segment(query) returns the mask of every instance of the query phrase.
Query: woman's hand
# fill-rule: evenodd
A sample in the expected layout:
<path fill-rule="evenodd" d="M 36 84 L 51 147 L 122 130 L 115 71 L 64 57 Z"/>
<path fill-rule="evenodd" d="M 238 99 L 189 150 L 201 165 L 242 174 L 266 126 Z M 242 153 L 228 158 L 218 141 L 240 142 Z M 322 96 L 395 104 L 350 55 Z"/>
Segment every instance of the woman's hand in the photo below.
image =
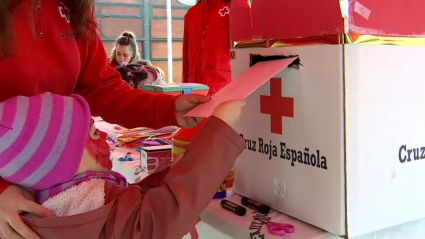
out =
<path fill-rule="evenodd" d="M 0 238 L 5 239 L 40 239 L 40 237 L 27 226 L 23 221 L 20 216 L 21 212 L 26 212 L 42 217 L 54 216 L 52 213 L 42 206 L 36 203 L 33 197 L 30 192 L 20 187 L 15 185 L 10 185 L 4 192 L 0 194 Z"/>
<path fill-rule="evenodd" d="M 198 105 L 209 101 L 211 97 L 210 96 L 196 95 L 180 95 L 175 102 L 176 110 L 176 117 L 178 124 L 178 126 L 185 128 L 191 128 L 195 127 L 198 123 L 202 121 L 203 118 L 197 117 L 184 117 L 182 116 Z"/>

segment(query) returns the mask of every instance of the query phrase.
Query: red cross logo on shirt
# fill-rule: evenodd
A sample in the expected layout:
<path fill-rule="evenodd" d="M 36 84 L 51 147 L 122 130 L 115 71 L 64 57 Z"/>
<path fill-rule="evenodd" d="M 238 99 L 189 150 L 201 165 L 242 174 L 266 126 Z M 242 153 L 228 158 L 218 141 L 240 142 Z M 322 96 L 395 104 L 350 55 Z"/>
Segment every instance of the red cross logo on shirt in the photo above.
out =
<path fill-rule="evenodd" d="M 277 134 L 282 134 L 283 132 L 282 117 L 294 117 L 294 99 L 292 98 L 282 97 L 282 82 L 280 78 L 272 78 L 270 81 L 270 96 L 266 96 L 262 95 L 260 97 L 260 112 L 263 114 L 269 114 L 271 117 L 271 132 Z"/>
<path fill-rule="evenodd" d="M 222 17 L 224 17 L 224 16 L 229 14 L 230 12 L 229 8 L 228 6 L 224 6 L 223 8 L 219 10 L 218 14 Z"/>
<path fill-rule="evenodd" d="M 59 11 L 61 17 L 65 19 L 67 23 L 70 23 L 69 13 L 69 9 L 63 4 L 65 3 L 60 2 L 60 6 L 58 7 Z"/>

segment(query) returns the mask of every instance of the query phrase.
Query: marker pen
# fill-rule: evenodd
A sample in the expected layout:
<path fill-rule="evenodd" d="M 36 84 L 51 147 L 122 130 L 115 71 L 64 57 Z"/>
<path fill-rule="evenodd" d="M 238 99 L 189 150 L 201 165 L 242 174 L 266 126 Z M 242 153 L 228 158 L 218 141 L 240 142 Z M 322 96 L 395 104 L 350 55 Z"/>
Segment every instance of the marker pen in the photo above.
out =
<path fill-rule="evenodd" d="M 246 208 L 244 208 L 244 207 L 227 200 L 223 199 L 220 203 L 223 208 L 236 214 L 236 215 L 243 216 L 246 214 Z"/>
<path fill-rule="evenodd" d="M 263 214 L 268 214 L 270 210 L 270 207 L 268 206 L 255 201 L 254 200 L 247 197 L 242 197 L 241 199 L 241 203 L 245 206 L 259 212 Z"/>

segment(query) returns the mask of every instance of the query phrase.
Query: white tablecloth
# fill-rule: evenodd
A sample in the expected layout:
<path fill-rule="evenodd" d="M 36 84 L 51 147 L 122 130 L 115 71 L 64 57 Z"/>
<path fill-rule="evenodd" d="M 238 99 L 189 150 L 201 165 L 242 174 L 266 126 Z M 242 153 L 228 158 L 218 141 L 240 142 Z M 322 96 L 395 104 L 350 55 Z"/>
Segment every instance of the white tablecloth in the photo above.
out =
<path fill-rule="evenodd" d="M 276 222 L 288 223 L 295 226 L 295 232 L 284 236 L 275 236 L 269 234 L 265 225 L 263 225 L 260 234 L 253 235 L 249 234 L 257 231 L 254 229 L 250 229 L 254 213 L 252 210 L 248 209 L 246 215 L 242 217 L 223 209 L 220 205 L 220 200 L 213 200 L 201 215 L 201 221 L 196 226 L 199 237 L 199 239 L 273 239 L 277 238 L 298 239 L 340 239 L 341 237 L 332 234 L 293 218 L 274 211 L 270 213 L 271 221 Z M 354 238 L 355 239 L 425 239 L 425 219 L 421 219 L 413 222 L 408 223 L 366 235 Z M 239 196 L 230 192 L 227 199 L 241 205 Z M 183 239 L 193 239 L 188 233 Z"/>
<path fill-rule="evenodd" d="M 273 211 L 269 214 L 272 222 L 288 223 L 295 226 L 295 232 L 284 236 L 276 236 L 269 233 L 266 225 L 261 225 L 261 233 L 257 233 L 258 227 L 258 221 L 253 222 L 253 217 L 256 213 L 252 210 L 247 208 L 247 212 L 245 216 L 239 216 L 222 208 L 220 204 L 220 200 L 212 200 L 212 201 L 201 215 L 201 221 L 196 226 L 198 231 L 199 239 L 270 239 L 280 238 L 301 239 L 340 239 L 340 237 L 334 235 L 300 221 L 277 212 Z M 228 196 L 226 199 L 241 205 L 239 196 L 228 191 Z M 189 234 L 184 239 L 190 239 Z M 256 229 L 254 228 L 250 228 L 250 226 L 257 227 Z"/>
<path fill-rule="evenodd" d="M 117 147 L 112 153 L 112 158 L 113 166 L 112 170 L 120 173 L 126 178 L 129 183 L 133 183 L 138 182 L 145 177 L 148 176 L 147 172 L 142 171 L 141 167 L 140 158 L 140 153 L 133 148 Z M 128 155 L 126 154 L 131 152 L 130 156 L 135 160 L 133 161 L 118 161 L 118 158 Z"/>
<path fill-rule="evenodd" d="M 113 163 L 113 166 L 112 170 L 120 173 L 126 178 L 129 183 L 134 183 L 139 181 L 148 175 L 146 172 L 141 170 L 140 159 L 140 154 L 135 148 L 117 147 L 111 146 L 112 150 L 111 159 Z M 119 131 L 116 124 L 110 124 L 104 121 L 98 119 L 95 124 L 98 129 L 111 135 Z M 133 161 L 118 161 L 118 158 L 128 155 L 135 160 Z"/>

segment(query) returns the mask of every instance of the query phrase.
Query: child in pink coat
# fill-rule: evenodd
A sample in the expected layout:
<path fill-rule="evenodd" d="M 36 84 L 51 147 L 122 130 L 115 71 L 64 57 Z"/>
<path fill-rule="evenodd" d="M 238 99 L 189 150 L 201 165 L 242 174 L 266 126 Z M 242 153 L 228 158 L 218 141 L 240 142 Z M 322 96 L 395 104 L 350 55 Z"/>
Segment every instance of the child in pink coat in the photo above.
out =
<path fill-rule="evenodd" d="M 189 230 L 201 212 L 208 204 L 222 180 L 245 147 L 244 141 L 231 127 L 237 120 L 245 102 L 239 101 L 229 102 L 219 106 L 198 133 L 182 159 L 171 168 L 150 176 L 138 184 L 128 185 L 124 177 L 118 173 L 111 171 L 112 165 L 105 133 L 97 130 L 94 126 L 87 103 L 79 96 L 66 97 L 46 93 L 41 95 L 32 97 L 19 96 L 0 103 L 0 176 L 10 182 L 26 187 L 34 194 L 37 201 L 57 216 L 49 218 L 36 218 L 29 215 L 22 216 L 25 222 L 42 237 L 51 239 L 84 238 L 138 238 L 155 239 L 182 238 Z"/>

